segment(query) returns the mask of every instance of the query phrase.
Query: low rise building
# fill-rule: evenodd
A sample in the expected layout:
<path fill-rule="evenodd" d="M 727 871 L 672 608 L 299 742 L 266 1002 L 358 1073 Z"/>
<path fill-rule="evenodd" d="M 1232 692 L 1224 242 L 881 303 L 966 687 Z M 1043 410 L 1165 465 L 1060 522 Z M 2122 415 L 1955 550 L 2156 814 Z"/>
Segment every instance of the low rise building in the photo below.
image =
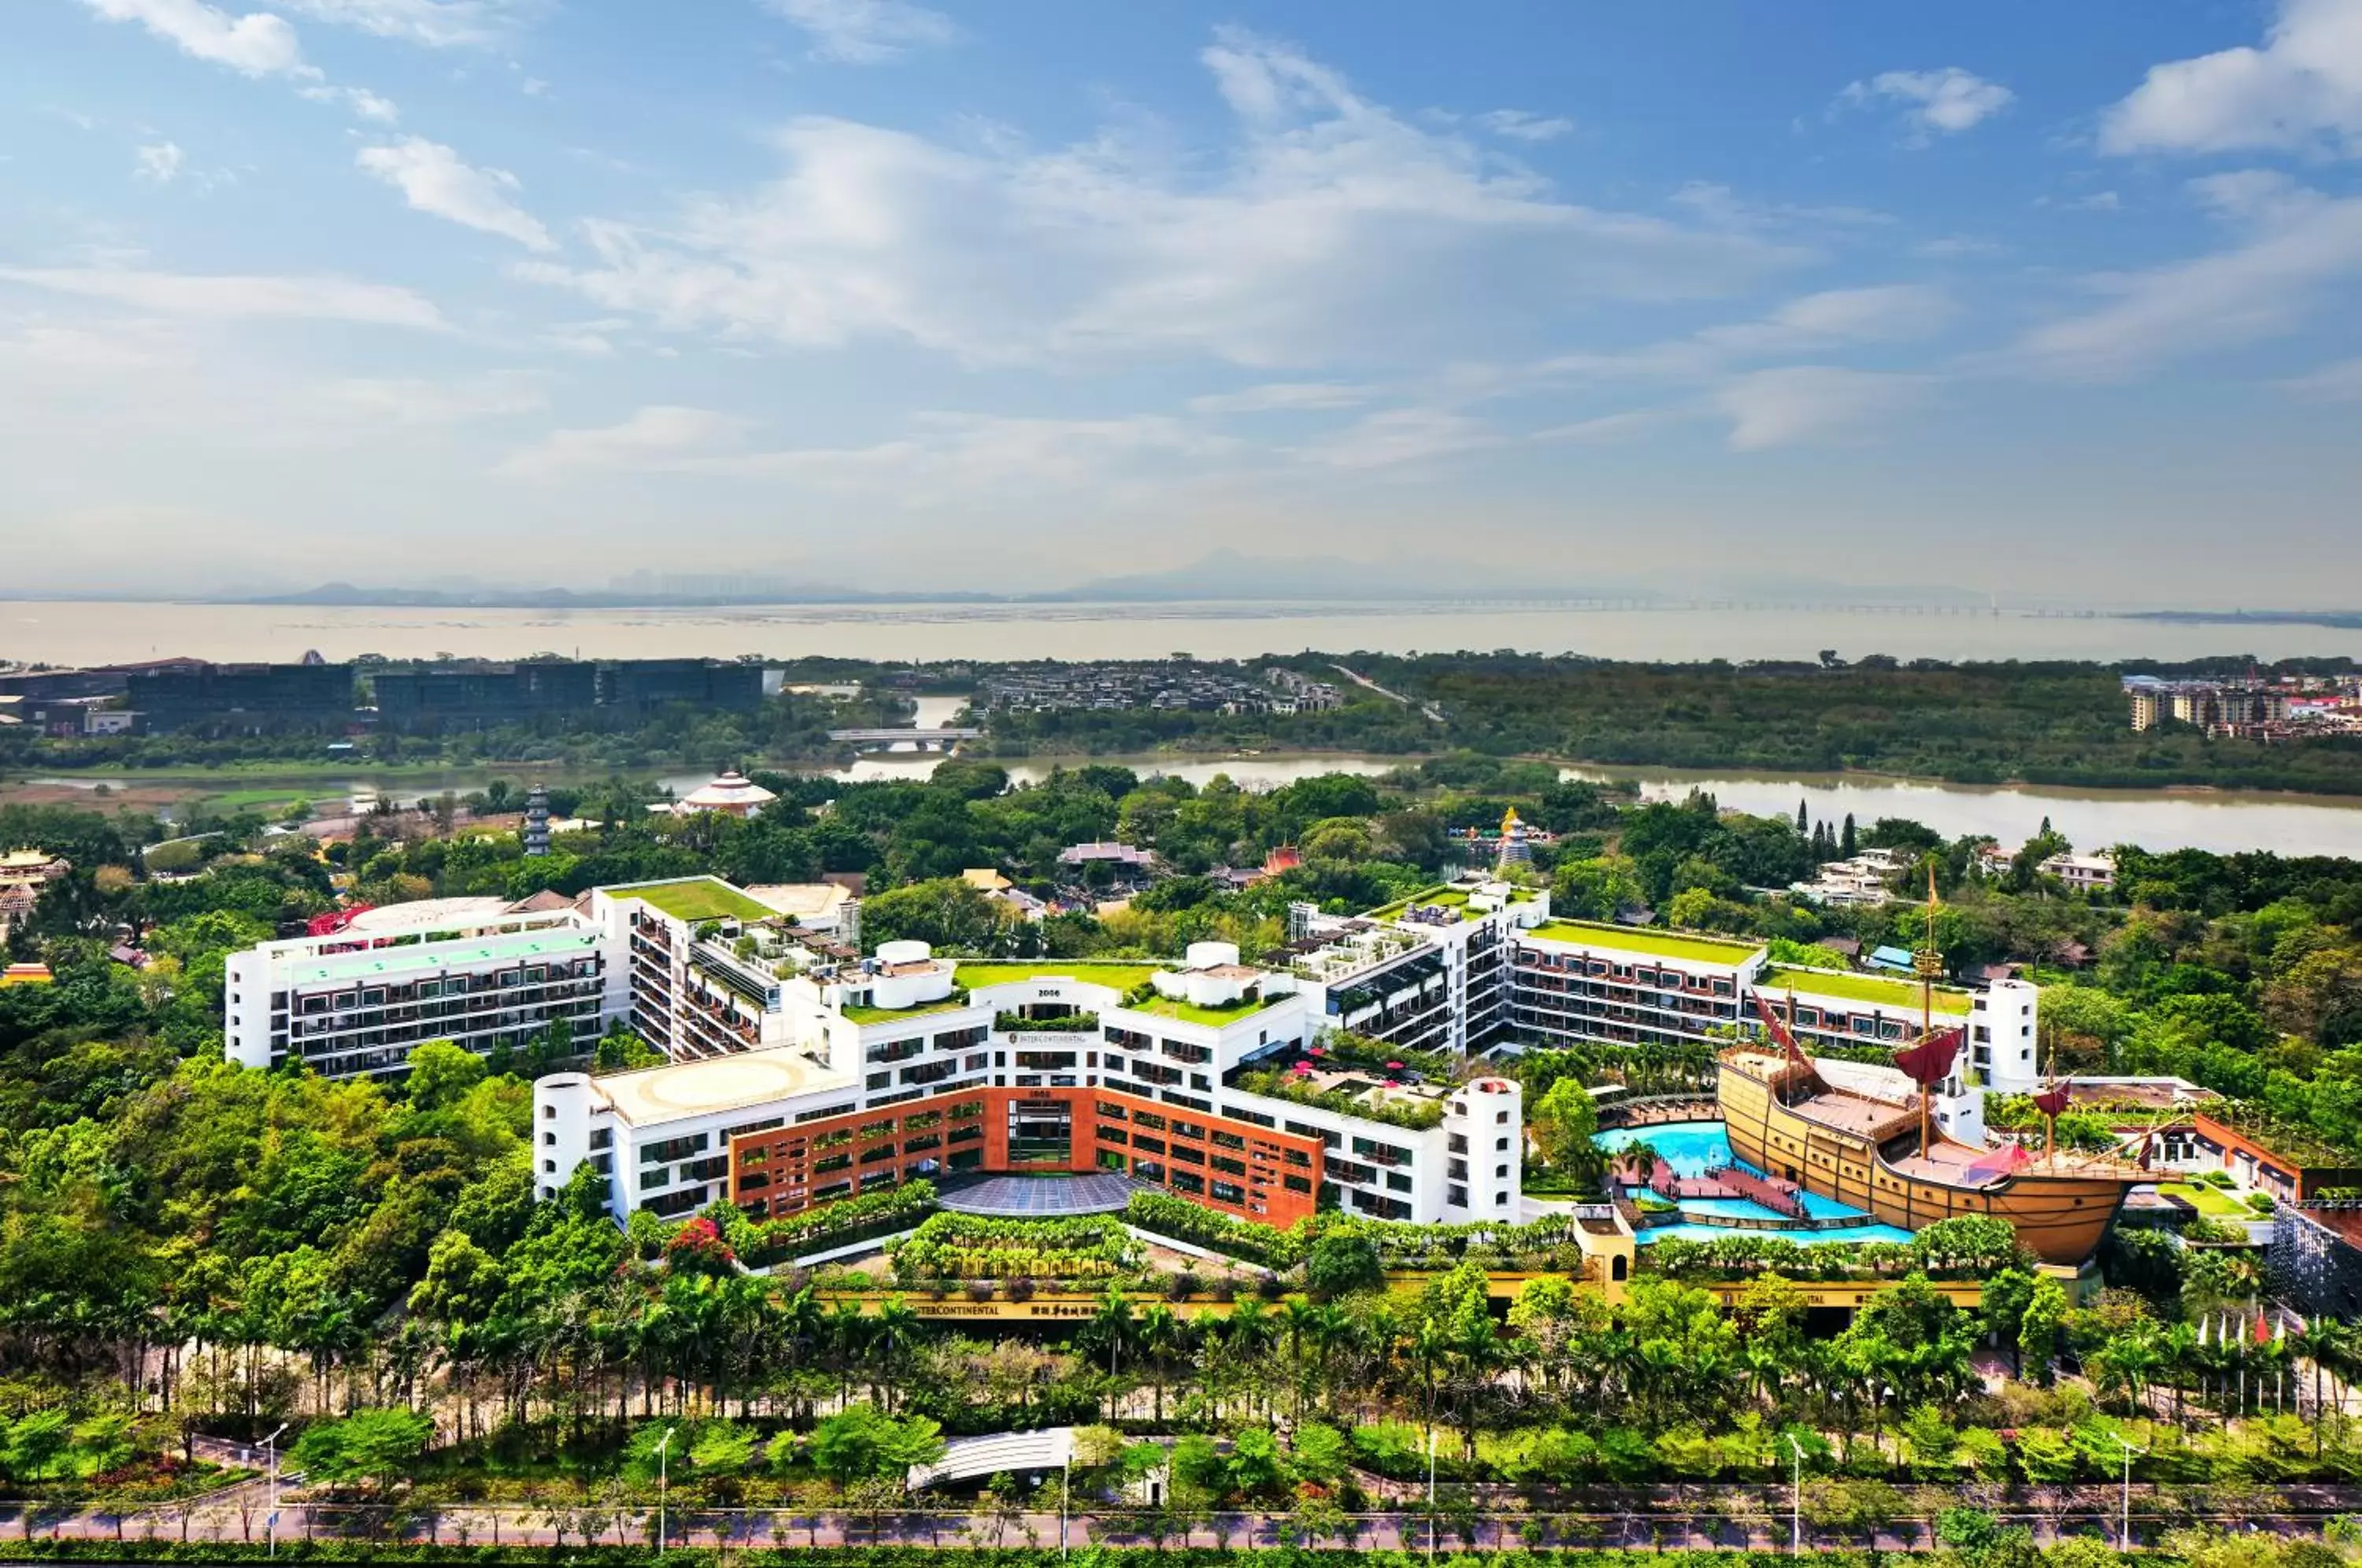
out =
<path fill-rule="evenodd" d="M 2113 858 L 2106 854 L 2086 855 L 2061 853 L 2047 857 L 2039 863 L 2038 868 L 2043 874 L 2056 878 L 2071 891 L 2092 892 L 2112 889 L 2114 884 L 2115 867 Z"/>

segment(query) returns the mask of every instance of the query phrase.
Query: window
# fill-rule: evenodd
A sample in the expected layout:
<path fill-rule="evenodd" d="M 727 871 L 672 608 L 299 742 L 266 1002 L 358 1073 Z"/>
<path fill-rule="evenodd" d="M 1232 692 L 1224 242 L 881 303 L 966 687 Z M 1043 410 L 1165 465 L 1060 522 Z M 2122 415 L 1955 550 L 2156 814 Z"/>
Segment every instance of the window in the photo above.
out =
<path fill-rule="evenodd" d="M 557 1113 L 555 1106 L 549 1105 L 545 1105 L 542 1110 L 542 1115 L 545 1120 L 554 1119 Z"/>
<path fill-rule="evenodd" d="M 1237 1185 L 1218 1180 L 1211 1183 L 1211 1197 L 1216 1201 L 1237 1205 L 1243 1204 L 1245 1197 L 1243 1189 Z"/>
<path fill-rule="evenodd" d="M 1213 1169 L 1233 1175 L 1244 1176 L 1247 1168 L 1243 1161 L 1225 1155 L 1216 1154 L 1210 1161 Z"/>
<path fill-rule="evenodd" d="M 590 1132 L 587 1146 L 592 1151 L 606 1150 L 612 1146 L 612 1129 L 601 1128 Z"/>
<path fill-rule="evenodd" d="M 1171 1185 L 1174 1190 L 1197 1195 L 1203 1195 L 1205 1188 L 1203 1178 L 1192 1172 L 1175 1171 L 1171 1177 Z"/>
<path fill-rule="evenodd" d="M 1509 1174 L 1507 1165 L 1504 1164 L 1496 1165 L 1496 1180 L 1507 1179 Z"/>
<path fill-rule="evenodd" d="M 1133 1147 L 1162 1154 L 1167 1149 L 1164 1141 L 1161 1138 L 1143 1133 L 1135 1133 L 1131 1141 Z"/>
<path fill-rule="evenodd" d="M 662 1163 L 669 1164 L 689 1155 L 705 1153 L 709 1144 L 709 1135 L 704 1132 L 664 1141 L 642 1147 L 638 1162 L 645 1165 Z"/>
<path fill-rule="evenodd" d="M 1283 1175 L 1282 1185 L 1287 1191 L 1308 1196 L 1312 1190 L 1310 1178 L 1295 1175 Z"/>

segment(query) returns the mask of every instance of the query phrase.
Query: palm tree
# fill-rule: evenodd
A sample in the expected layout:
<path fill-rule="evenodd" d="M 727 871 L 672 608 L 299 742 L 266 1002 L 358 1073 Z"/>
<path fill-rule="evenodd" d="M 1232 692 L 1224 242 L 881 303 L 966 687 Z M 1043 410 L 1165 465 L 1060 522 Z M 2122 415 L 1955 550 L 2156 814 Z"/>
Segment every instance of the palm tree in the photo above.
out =
<path fill-rule="evenodd" d="M 921 1341 L 923 1332 L 920 1317 L 900 1294 L 889 1297 L 881 1307 L 875 1324 L 873 1342 L 884 1350 L 886 1408 L 890 1409 L 893 1392 L 901 1380 L 897 1375 L 898 1367 Z"/>
<path fill-rule="evenodd" d="M 1141 1317 L 1138 1334 L 1147 1357 L 1153 1391 L 1154 1419 L 1161 1428 L 1163 1420 L 1163 1393 L 1171 1359 L 1187 1336 L 1182 1321 L 1170 1306 L 1160 1302 L 1150 1306 Z"/>

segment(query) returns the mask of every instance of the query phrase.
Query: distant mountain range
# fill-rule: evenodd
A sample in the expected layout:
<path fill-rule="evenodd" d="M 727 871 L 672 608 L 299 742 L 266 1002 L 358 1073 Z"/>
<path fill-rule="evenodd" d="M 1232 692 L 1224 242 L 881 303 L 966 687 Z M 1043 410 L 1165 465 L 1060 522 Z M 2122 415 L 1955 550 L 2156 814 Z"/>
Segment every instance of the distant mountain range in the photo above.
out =
<path fill-rule="evenodd" d="M 1716 573 L 1683 578 L 1678 591 L 1636 580 L 1601 577 L 1577 582 L 1521 563 L 1426 558 L 1369 562 L 1333 557 L 1260 557 L 1223 547 L 1185 566 L 1093 579 L 1065 589 L 1006 593 L 922 588 L 871 590 L 840 584 L 751 580 L 738 589 L 683 593 L 624 582 L 602 591 L 447 581 L 435 586 L 359 586 L 339 580 L 296 591 L 215 600 L 219 602 L 290 605 L 582 610 L 653 607 L 706 608 L 772 604 L 1247 602 L 1427 603 L 1472 601 L 1495 603 L 1599 603 L 1671 607 L 1701 602 L 1756 605 L 1960 605 L 1984 602 L 1986 596 L 1947 586 L 1859 586 L 1796 577 Z"/>

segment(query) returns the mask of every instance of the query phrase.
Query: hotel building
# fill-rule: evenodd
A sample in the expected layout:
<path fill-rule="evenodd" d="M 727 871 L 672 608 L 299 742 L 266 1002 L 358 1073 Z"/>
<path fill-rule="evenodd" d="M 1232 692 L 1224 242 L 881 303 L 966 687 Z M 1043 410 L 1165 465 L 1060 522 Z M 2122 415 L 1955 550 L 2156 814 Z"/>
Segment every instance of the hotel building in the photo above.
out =
<path fill-rule="evenodd" d="M 1253 965 L 1223 943 L 1195 944 L 1181 964 L 939 958 L 922 943 L 888 942 L 870 956 L 787 918 L 807 889 L 742 889 L 700 878 L 594 889 L 579 899 L 434 900 L 365 912 L 335 933 L 261 945 L 229 960 L 226 1055 L 257 1068 L 297 1061 L 326 1077 L 394 1077 L 418 1042 L 446 1038 L 480 1052 L 526 1048 L 561 1020 L 584 1052 L 611 1025 L 627 1025 L 668 1059 L 644 1072 L 547 1076 L 535 1086 L 536 1183 L 548 1195 L 588 1163 L 606 1179 L 612 1209 L 679 1215 L 721 1198 L 768 1218 L 911 1179 L 1025 1171 L 1112 1172 L 1227 1213 L 1284 1226 L 1326 1201 L 1352 1212 L 1422 1223 L 1518 1217 L 1524 1113 L 1516 1083 L 1438 1070 L 1509 1038 L 1537 1046 L 1713 1043 L 1753 1027 L 1757 996 L 1794 1013 L 1806 1044 L 1892 1046 L 1914 1036 L 1920 999 L 1912 981 L 1772 965 L 1760 944 L 1550 918 L 1548 893 L 1481 879 L 1441 887 L 1352 920 L 1293 911 L 1291 943 Z M 1935 1022 L 1970 1032 L 1962 1080 L 1940 1097 L 1947 1127 L 1969 1136 L 1980 1090 L 2033 1088 L 2036 988 L 2003 980 L 1978 993 L 1937 988 Z"/>

